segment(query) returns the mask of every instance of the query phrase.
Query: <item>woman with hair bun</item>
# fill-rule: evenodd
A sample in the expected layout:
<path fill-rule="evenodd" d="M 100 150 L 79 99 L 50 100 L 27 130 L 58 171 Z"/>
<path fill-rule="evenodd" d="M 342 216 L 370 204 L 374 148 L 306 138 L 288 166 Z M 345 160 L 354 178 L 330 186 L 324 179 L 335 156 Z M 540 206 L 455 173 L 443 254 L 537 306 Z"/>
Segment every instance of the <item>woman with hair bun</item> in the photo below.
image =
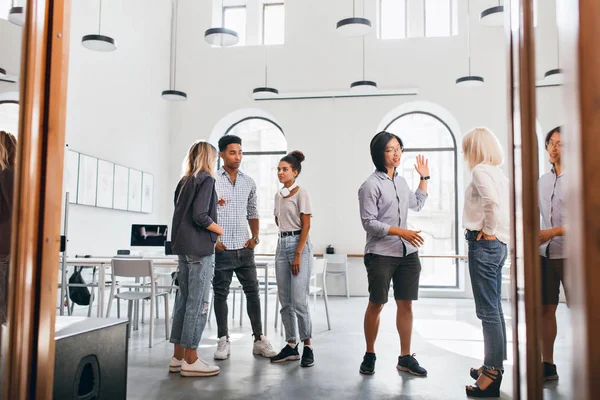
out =
<path fill-rule="evenodd" d="M 312 331 L 312 326 L 308 303 L 309 295 L 309 286 L 312 266 L 313 250 L 309 237 L 310 221 L 312 213 L 309 193 L 305 188 L 298 186 L 296 179 L 302 168 L 302 163 L 305 158 L 303 153 L 297 150 L 288 154 L 281 159 L 277 169 L 279 182 L 284 185 L 275 196 L 274 209 L 275 221 L 279 228 L 279 238 L 276 253 L 276 275 L 279 300 L 281 304 L 281 317 L 285 329 L 287 345 L 270 361 L 276 363 L 300 359 L 297 340 L 304 342 L 301 367 L 311 367 L 314 363 L 314 356 L 311 343 Z M 298 338 L 295 332 L 298 325 Z"/>

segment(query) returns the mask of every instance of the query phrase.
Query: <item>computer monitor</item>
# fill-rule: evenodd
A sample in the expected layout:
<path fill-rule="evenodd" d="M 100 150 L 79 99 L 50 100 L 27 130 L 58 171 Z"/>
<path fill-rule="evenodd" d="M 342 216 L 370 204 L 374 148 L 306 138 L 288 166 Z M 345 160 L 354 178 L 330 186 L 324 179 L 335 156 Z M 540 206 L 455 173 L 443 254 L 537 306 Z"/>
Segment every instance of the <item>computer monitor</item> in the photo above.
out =
<path fill-rule="evenodd" d="M 130 245 L 133 247 L 164 247 L 167 237 L 168 229 L 167 225 L 137 224 L 133 224 L 131 230 L 131 238 Z"/>

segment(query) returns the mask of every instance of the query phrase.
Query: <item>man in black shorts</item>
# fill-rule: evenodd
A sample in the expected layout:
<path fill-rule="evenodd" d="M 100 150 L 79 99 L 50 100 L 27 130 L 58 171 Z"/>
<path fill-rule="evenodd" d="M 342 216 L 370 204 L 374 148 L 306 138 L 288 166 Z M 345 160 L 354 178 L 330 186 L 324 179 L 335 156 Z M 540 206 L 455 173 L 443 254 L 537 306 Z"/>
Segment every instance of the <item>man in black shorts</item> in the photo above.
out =
<path fill-rule="evenodd" d="M 400 338 L 401 351 L 396 369 L 420 376 L 424 376 L 428 373 L 417 361 L 411 353 L 411 342 L 413 321 L 412 301 L 418 299 L 419 281 L 421 266 L 417 251 L 423 240 L 418 231 L 408 230 L 407 219 L 408 208 L 418 211 L 425 205 L 427 197 L 427 184 L 429 177 L 428 161 L 421 155 L 417 156 L 415 168 L 421 177 L 420 185 L 415 193 L 411 191 L 405 179 L 397 174 L 396 168 L 400 165 L 403 147 L 401 139 L 395 135 L 384 131 L 377 134 L 371 141 L 370 152 L 376 171 L 368 177 L 359 189 L 360 217 L 367 236 L 364 260 L 367 271 L 370 297 L 364 320 L 364 327 L 366 343 L 366 353 L 360 368 L 361 374 L 374 374 L 376 357 L 374 348 L 379 326 L 379 317 L 385 303 L 387 303 L 390 283 L 393 280 L 395 298 L 397 306 L 396 324 Z"/>
<path fill-rule="evenodd" d="M 566 250 L 564 243 L 564 234 L 565 192 L 562 188 L 563 180 L 563 171 L 561 161 L 561 152 L 562 148 L 560 126 L 547 133 L 545 141 L 546 149 L 549 155 L 549 159 L 553 166 L 552 170 L 542 176 L 539 180 L 539 207 L 541 215 L 540 244 L 542 288 L 542 349 L 544 376 L 546 381 L 558 379 L 557 369 L 553 359 L 554 345 L 557 334 L 556 310 L 559 303 L 560 283 L 566 290 L 564 283 L 564 265 Z"/>

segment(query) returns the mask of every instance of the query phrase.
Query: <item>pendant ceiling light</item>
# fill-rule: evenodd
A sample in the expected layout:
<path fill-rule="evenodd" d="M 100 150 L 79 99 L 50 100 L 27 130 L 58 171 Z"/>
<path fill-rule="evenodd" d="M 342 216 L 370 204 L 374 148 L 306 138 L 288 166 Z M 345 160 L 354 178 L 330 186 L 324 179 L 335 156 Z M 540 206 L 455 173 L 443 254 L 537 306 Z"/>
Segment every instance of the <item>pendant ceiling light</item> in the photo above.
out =
<path fill-rule="evenodd" d="M 14 1 L 14 0 L 11 3 L 11 7 L 8 16 L 8 20 L 12 23 L 19 26 L 23 26 L 25 21 L 25 8 L 21 6 L 15 6 Z"/>
<path fill-rule="evenodd" d="M 482 11 L 480 15 L 480 23 L 487 26 L 499 27 L 504 25 L 504 7 L 499 0 L 497 6 L 490 7 Z"/>
<path fill-rule="evenodd" d="M 88 49 L 95 51 L 100 51 L 104 52 L 113 51 L 117 48 L 115 40 L 111 37 L 104 35 L 100 35 L 101 26 L 102 0 L 99 0 L 99 15 L 98 34 L 90 34 L 83 36 L 82 41 L 82 45 Z"/>
<path fill-rule="evenodd" d="M 362 41 L 362 80 L 356 81 L 350 84 L 350 92 L 354 94 L 372 94 L 377 92 L 378 88 L 376 82 L 365 79 L 365 39 L 363 36 Z"/>
<path fill-rule="evenodd" d="M 544 82 L 553 85 L 562 85 L 564 82 L 564 77 L 563 70 L 559 68 L 557 69 L 552 69 L 547 71 L 544 75 Z"/>
<path fill-rule="evenodd" d="M 557 32 L 557 51 L 556 56 L 557 54 L 557 65 L 556 63 L 557 68 L 548 70 L 544 75 L 544 83 L 551 85 L 562 85 L 564 82 L 564 76 L 563 71 L 560 67 L 560 55 L 559 38 Z"/>
<path fill-rule="evenodd" d="M 225 47 L 233 46 L 239 43 L 239 36 L 237 32 L 231 29 L 228 29 L 224 27 L 215 27 L 209 29 L 205 31 L 205 41 L 209 44 L 214 46 Z M 221 16 L 223 12 L 223 0 L 221 2 Z M 224 18 L 222 21 L 224 22 Z"/>
<path fill-rule="evenodd" d="M 184 101 L 188 98 L 186 93 L 175 89 L 176 82 L 177 52 L 177 34 L 178 12 L 178 0 L 172 0 L 171 30 L 170 57 L 170 66 L 169 89 L 163 91 L 161 95 L 163 99 L 170 101 Z"/>
<path fill-rule="evenodd" d="M 468 52 L 468 75 L 460 77 L 456 80 L 456 85 L 467 87 L 478 87 L 483 86 L 484 82 L 483 77 L 471 75 L 471 53 L 470 30 L 470 0 L 467 0 L 467 30 Z"/>
<path fill-rule="evenodd" d="M 268 86 L 268 69 L 267 50 L 268 46 L 264 46 L 265 52 L 265 56 L 264 79 L 264 86 L 253 89 L 253 98 L 258 99 L 271 98 L 278 97 L 279 93 L 277 89 Z"/>
<path fill-rule="evenodd" d="M 338 32 L 342 35 L 352 37 L 363 36 L 367 34 L 371 31 L 371 20 L 361 17 L 356 17 L 356 0 L 353 0 L 353 13 L 351 18 L 346 18 L 338 21 L 336 27 Z M 364 17 L 364 0 L 363 1 L 363 15 Z"/>

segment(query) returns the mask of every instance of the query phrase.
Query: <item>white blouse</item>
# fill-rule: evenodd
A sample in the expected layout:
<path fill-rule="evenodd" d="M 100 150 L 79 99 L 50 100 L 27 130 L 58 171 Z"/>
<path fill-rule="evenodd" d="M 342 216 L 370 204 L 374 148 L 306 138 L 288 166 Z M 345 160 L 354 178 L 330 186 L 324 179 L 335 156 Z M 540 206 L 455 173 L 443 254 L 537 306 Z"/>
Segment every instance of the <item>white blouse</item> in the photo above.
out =
<path fill-rule="evenodd" d="M 482 231 L 487 235 L 496 235 L 501 242 L 508 244 L 510 237 L 509 194 L 509 181 L 499 167 L 486 164 L 477 164 L 472 171 L 472 180 L 466 189 L 464 202 L 463 217 L 463 228 L 474 231 Z"/>

